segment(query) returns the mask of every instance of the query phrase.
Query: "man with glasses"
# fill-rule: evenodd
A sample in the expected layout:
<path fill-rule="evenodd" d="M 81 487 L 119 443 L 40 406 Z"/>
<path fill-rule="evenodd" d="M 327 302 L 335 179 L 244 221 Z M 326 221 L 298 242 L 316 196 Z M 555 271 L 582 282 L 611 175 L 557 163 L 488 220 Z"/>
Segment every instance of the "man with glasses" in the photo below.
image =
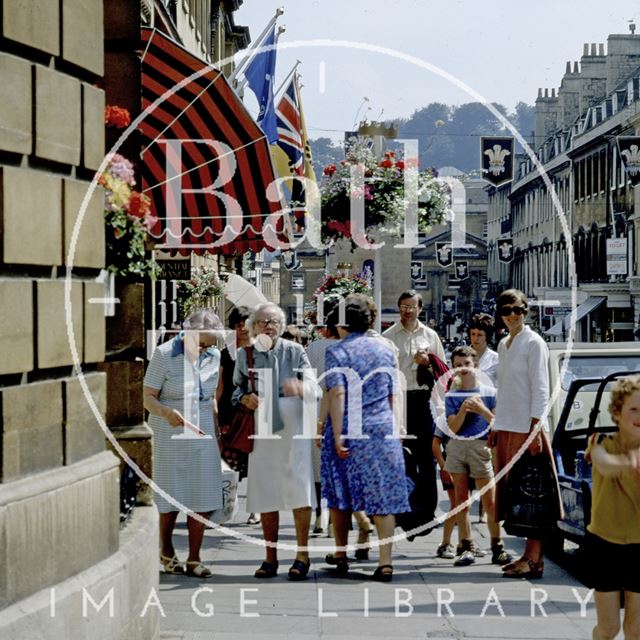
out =
<path fill-rule="evenodd" d="M 436 332 L 418 320 L 423 305 L 421 295 L 411 288 L 400 294 L 398 302 L 401 319 L 383 333 L 396 347 L 398 351 L 399 368 L 406 380 L 406 429 L 408 436 L 404 444 L 412 453 L 417 466 L 419 490 L 424 497 L 423 505 L 428 521 L 433 518 L 437 502 L 436 474 L 432 450 L 433 420 L 429 404 L 431 390 L 419 372 L 419 367 L 430 367 L 429 353 L 433 354 L 445 363 L 446 359 L 442 343 Z"/>

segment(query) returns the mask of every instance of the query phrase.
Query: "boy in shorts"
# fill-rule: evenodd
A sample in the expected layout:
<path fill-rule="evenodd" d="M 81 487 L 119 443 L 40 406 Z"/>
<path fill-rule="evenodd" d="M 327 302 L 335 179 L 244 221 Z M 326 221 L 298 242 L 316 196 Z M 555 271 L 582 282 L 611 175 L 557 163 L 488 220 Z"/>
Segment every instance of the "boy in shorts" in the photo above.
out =
<path fill-rule="evenodd" d="M 451 361 L 457 375 L 456 383 L 445 396 L 445 411 L 450 440 L 447 446 L 447 455 L 445 467 L 453 479 L 456 501 L 459 506 L 469 500 L 469 477 L 473 478 L 479 492 L 491 483 L 490 487 L 482 494 L 481 499 L 488 520 L 487 524 L 491 537 L 492 564 L 502 565 L 511 562 L 512 558 L 504 549 L 499 523 L 494 520 L 494 496 L 492 455 L 487 442 L 496 401 L 494 388 L 478 384 L 475 364 L 476 354 L 472 347 L 460 346 L 452 352 Z M 461 540 L 454 566 L 466 566 L 472 564 L 478 554 L 476 545 L 472 539 L 468 505 L 458 513 L 459 536 Z"/>

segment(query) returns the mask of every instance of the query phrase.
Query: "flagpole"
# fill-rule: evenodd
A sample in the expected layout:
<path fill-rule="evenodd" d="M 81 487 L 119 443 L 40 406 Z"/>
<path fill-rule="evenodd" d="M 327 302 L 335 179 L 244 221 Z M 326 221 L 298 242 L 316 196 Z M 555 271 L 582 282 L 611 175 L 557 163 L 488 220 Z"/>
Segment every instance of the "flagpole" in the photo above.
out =
<path fill-rule="evenodd" d="M 276 91 L 274 91 L 274 99 L 288 82 L 292 76 L 296 71 L 298 66 L 301 64 L 301 60 L 297 60 L 293 67 Z"/>
<path fill-rule="evenodd" d="M 273 44 L 277 45 L 280 35 L 286 31 L 286 27 L 283 25 L 278 28 L 278 32 L 276 34 L 275 43 Z M 241 93 L 248 81 L 247 81 L 246 77 L 237 85 L 236 92 Z M 274 99 L 275 101 L 275 96 L 277 92 L 274 92 Z"/>
<path fill-rule="evenodd" d="M 284 13 L 284 7 L 279 7 L 274 15 L 256 41 L 254 45 L 249 50 L 246 55 L 236 66 L 228 79 L 229 83 L 233 82 L 239 73 L 248 63 L 254 56 L 256 51 L 261 45 L 272 28 L 275 24 L 279 16 Z"/>

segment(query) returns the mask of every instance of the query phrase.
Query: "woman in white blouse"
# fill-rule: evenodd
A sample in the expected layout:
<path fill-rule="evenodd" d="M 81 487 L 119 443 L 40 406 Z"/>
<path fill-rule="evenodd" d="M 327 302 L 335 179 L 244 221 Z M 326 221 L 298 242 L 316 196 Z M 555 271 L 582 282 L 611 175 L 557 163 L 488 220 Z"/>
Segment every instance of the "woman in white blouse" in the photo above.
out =
<path fill-rule="evenodd" d="M 497 473 L 509 464 L 544 415 L 549 398 L 548 347 L 542 338 L 525 325 L 525 317 L 528 311 L 528 300 L 520 290 L 510 289 L 500 295 L 497 302 L 498 313 L 510 333 L 498 345 L 499 363 L 497 381 L 497 400 L 493 432 L 490 439 L 496 448 L 495 463 Z M 520 559 L 503 566 L 504 577 L 534 579 L 543 577 L 542 540 L 528 538 L 526 542 L 524 553 Z M 505 498 L 509 477 L 508 473 L 496 486 L 496 521 L 505 519 Z M 550 455 L 550 450 L 543 426 L 528 447 L 532 455 Z"/>

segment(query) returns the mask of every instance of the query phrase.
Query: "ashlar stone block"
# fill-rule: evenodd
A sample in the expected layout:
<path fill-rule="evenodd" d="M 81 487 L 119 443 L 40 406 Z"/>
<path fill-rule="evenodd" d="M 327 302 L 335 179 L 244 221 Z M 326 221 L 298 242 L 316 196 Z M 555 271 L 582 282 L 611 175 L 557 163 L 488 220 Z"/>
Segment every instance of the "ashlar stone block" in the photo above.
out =
<path fill-rule="evenodd" d="M 0 343 L 0 375 L 32 371 L 34 367 L 34 336 L 33 313 L 33 284 L 30 279 L 0 279 Z"/>
<path fill-rule="evenodd" d="M 0 53 L 0 77 L 2 81 L 0 85 L 0 147 L 4 151 L 26 154 L 31 153 L 32 141 L 31 123 L 32 115 L 31 66 L 29 62 L 20 58 L 4 53 Z"/>
<path fill-rule="evenodd" d="M 36 139 L 35 152 L 38 157 L 58 162 L 77 166 L 80 162 L 81 138 L 81 82 L 69 75 L 38 65 L 36 69 L 36 118 L 35 133 Z"/>
<path fill-rule="evenodd" d="M 4 259 L 6 264 L 60 265 L 62 252 L 62 188 L 60 179 L 54 175 L 39 171 L 33 171 L 15 167 L 3 166 L 1 170 L 1 186 L 0 211 L 2 222 L 0 226 Z"/>
<path fill-rule="evenodd" d="M 69 344 L 66 322 L 65 282 L 61 280 L 51 281 L 43 280 L 37 282 L 36 292 L 37 308 L 36 312 L 37 320 L 37 360 L 39 368 L 47 368 L 74 364 Z M 76 281 L 71 288 L 70 303 L 72 321 L 71 327 L 80 361 L 82 361 L 83 343 L 82 327 L 83 323 L 83 296 L 82 283 Z"/>
<path fill-rule="evenodd" d="M 96 43 L 102 43 L 104 39 L 103 16 L 103 2 L 87 2 L 87 0 L 62 0 L 62 57 L 68 61 L 92 72 L 97 75 L 102 76 L 104 72 L 104 58 L 102 46 L 96 46 Z"/>
<path fill-rule="evenodd" d="M 83 154 L 83 163 L 86 168 L 96 171 L 104 158 L 105 144 L 104 112 L 105 104 L 105 92 L 84 82 L 82 86 L 83 106 L 82 142 Z"/>
<path fill-rule="evenodd" d="M 105 435 L 91 407 L 78 378 L 64 379 L 64 394 L 66 410 L 64 454 L 65 465 L 71 464 L 105 450 Z M 84 377 L 90 396 L 103 419 L 106 411 L 106 375 L 102 373 L 87 373 Z"/>
<path fill-rule="evenodd" d="M 5 3 L 5 8 L 2 14 L 2 35 L 9 39 L 53 55 L 59 55 L 59 26 L 60 22 L 59 3 L 48 0 L 12 0 L 11 3 Z"/>
<path fill-rule="evenodd" d="M 97 185 L 84 211 L 73 253 L 72 260 L 73 267 L 85 267 L 99 269 L 104 267 L 105 257 L 104 190 Z M 72 235 L 85 197 L 88 191 L 90 183 L 69 179 L 64 179 L 64 251 L 63 260 L 64 264 L 70 264 L 69 257 Z"/>
<path fill-rule="evenodd" d="M 84 287 L 85 295 L 84 320 L 84 362 L 90 363 L 103 361 L 105 357 L 106 339 L 106 325 L 104 304 L 95 301 L 104 297 L 105 294 L 104 285 L 96 283 L 85 283 Z"/>
<path fill-rule="evenodd" d="M 2 481 L 6 482 L 35 473 L 61 466 L 63 462 L 62 453 L 63 438 L 62 425 L 63 420 L 62 399 L 62 386 L 59 381 L 53 380 L 3 388 L 0 392 L 2 400 Z"/>

